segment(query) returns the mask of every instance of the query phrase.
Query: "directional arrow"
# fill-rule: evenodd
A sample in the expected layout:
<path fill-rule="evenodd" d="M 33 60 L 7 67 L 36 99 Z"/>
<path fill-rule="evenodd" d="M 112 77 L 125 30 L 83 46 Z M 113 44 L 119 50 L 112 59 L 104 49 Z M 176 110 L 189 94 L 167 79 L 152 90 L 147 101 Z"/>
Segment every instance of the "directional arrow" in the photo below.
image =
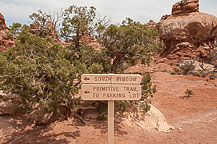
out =
<path fill-rule="evenodd" d="M 86 77 L 84 79 L 85 81 L 90 80 L 90 78 Z"/>
<path fill-rule="evenodd" d="M 86 90 L 84 93 L 86 94 L 90 93 L 90 92 Z"/>

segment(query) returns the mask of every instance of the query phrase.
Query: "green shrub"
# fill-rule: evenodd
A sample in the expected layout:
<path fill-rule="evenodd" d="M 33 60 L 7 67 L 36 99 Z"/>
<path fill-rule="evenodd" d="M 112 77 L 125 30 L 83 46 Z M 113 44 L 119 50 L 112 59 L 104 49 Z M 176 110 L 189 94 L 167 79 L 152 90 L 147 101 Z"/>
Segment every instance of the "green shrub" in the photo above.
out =
<path fill-rule="evenodd" d="M 169 70 L 166 69 L 162 70 L 162 72 L 169 72 L 167 71 Z"/>
<path fill-rule="evenodd" d="M 176 72 L 171 72 L 171 75 L 176 75 Z"/>
<path fill-rule="evenodd" d="M 173 71 L 177 73 L 181 72 L 180 71 L 180 69 L 176 68 L 174 68 Z"/>
<path fill-rule="evenodd" d="M 210 80 L 215 80 L 216 79 L 216 75 L 213 74 L 209 76 Z"/>
<path fill-rule="evenodd" d="M 201 75 L 204 79 L 207 75 L 207 73 L 204 73 Z"/>
<path fill-rule="evenodd" d="M 171 66 L 173 66 L 175 64 L 171 62 L 170 65 Z"/>
<path fill-rule="evenodd" d="M 98 115 L 96 119 L 100 121 L 102 121 L 107 120 L 107 116 L 102 114 L 103 115 Z"/>
<path fill-rule="evenodd" d="M 78 78 L 78 72 L 83 70 L 82 64 L 79 64 L 73 67 L 69 60 L 65 58 L 66 53 L 66 49 L 64 49 L 58 44 L 54 42 L 48 38 L 42 38 L 23 30 L 17 39 L 19 40 L 13 48 L 9 48 L 7 51 L 0 53 L 0 57 L 4 60 L 0 67 L 1 81 L 2 81 L 0 89 L 7 93 L 17 94 L 21 98 L 22 104 L 28 112 L 32 111 L 35 104 L 39 104 L 48 112 L 53 112 L 54 115 L 59 115 L 60 113 L 61 105 L 65 105 L 70 108 L 70 103 L 69 96 L 78 93 L 78 87 L 72 83 Z"/>
<path fill-rule="evenodd" d="M 180 69 L 182 70 L 183 75 L 188 75 L 190 71 L 191 73 L 195 68 L 194 62 L 192 60 L 190 61 L 185 61 L 184 64 L 180 65 Z"/>
<path fill-rule="evenodd" d="M 214 71 L 217 72 L 217 62 L 214 66 Z"/>
<path fill-rule="evenodd" d="M 191 75 L 195 76 L 200 77 L 200 73 L 196 72 L 192 72 Z"/>

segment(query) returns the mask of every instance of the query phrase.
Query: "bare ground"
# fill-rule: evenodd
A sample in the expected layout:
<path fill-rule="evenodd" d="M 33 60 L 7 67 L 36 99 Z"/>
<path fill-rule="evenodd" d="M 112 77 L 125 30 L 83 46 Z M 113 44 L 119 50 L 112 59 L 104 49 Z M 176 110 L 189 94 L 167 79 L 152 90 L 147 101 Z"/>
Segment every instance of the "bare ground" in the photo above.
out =
<path fill-rule="evenodd" d="M 151 70 L 152 73 L 153 84 L 156 84 L 158 89 L 152 100 L 152 104 L 160 110 L 166 118 L 169 124 L 176 128 L 167 133 L 163 132 L 159 132 L 156 130 L 145 130 L 140 128 L 122 127 L 118 121 L 115 122 L 115 144 L 143 144 L 147 143 L 152 144 L 217 144 L 217 80 L 212 80 L 206 81 L 206 78 L 202 78 L 193 76 L 173 75 L 172 74 L 160 71 L 165 68 L 170 69 L 170 65 L 161 63 L 163 64 L 155 64 Z M 48 144 L 103 144 L 107 143 L 107 121 L 89 121 L 89 125 L 82 125 L 81 123 L 72 121 L 72 120 L 54 123 L 47 127 L 41 127 L 32 125 L 22 118 L 15 116 L 4 116 L 0 118 L 0 143 L 7 144 L 37 144 L 35 143 Z M 185 98 L 185 92 L 187 88 L 193 91 L 193 95 L 189 98 Z M 140 64 L 131 69 L 140 71 L 144 70 Z"/>

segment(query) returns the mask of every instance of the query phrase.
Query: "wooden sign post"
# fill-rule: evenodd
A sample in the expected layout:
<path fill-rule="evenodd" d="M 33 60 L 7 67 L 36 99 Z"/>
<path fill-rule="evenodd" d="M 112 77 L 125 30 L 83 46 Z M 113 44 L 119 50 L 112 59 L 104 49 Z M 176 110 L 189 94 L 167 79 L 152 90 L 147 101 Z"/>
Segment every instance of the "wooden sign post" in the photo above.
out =
<path fill-rule="evenodd" d="M 137 74 L 83 74 L 81 78 L 82 84 L 81 88 L 82 92 L 81 98 L 84 100 L 108 101 L 108 144 L 114 144 L 114 101 L 117 100 L 139 100 L 141 97 L 141 88 L 140 84 L 142 79 L 142 76 Z"/>

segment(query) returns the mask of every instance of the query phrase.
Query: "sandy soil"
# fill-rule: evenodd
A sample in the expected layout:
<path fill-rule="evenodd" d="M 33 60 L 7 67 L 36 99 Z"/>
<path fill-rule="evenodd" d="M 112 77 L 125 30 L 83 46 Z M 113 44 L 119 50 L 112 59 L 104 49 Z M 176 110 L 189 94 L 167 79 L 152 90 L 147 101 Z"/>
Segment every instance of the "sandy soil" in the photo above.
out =
<path fill-rule="evenodd" d="M 167 133 L 163 132 L 159 132 L 156 130 L 146 130 L 139 128 L 123 127 L 116 120 L 115 127 L 115 144 L 143 144 L 147 143 L 152 144 L 217 144 L 217 80 L 206 81 L 206 78 L 202 78 L 193 76 L 172 75 L 169 73 L 158 70 L 165 67 L 169 68 L 169 65 L 165 64 L 155 64 L 152 70 L 152 74 L 153 84 L 156 84 L 158 89 L 152 100 L 152 104 L 160 110 L 166 118 L 169 124 L 176 128 Z M 7 144 L 9 143 L 14 144 L 37 144 L 35 143 L 48 144 L 103 144 L 107 143 L 107 121 L 89 121 L 89 125 L 82 125 L 81 123 L 72 121 L 72 120 L 54 123 L 47 127 L 37 127 L 29 123 L 20 117 L 10 116 L 0 117 L 0 143 Z M 193 91 L 193 95 L 188 98 L 184 98 L 186 89 L 189 89 Z M 131 69 L 145 70 L 140 65 Z"/>

